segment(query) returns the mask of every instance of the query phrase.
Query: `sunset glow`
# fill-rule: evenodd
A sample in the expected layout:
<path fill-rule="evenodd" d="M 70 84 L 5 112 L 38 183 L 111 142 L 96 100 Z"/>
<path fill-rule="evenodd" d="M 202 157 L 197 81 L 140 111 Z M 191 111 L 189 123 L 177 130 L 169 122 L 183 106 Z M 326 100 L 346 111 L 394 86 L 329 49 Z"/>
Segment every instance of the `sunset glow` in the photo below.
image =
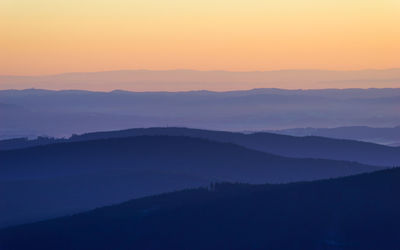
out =
<path fill-rule="evenodd" d="M 1 0 L 0 4 L 0 75 L 35 75 L 82 71 L 96 71 L 130 69 L 143 69 L 158 70 L 181 69 L 246 71 L 288 69 L 328 69 L 332 70 L 377 69 L 400 67 L 400 4 L 398 0 L 286 0 L 276 1 L 254 0 L 219 0 L 171 0 L 167 1 L 157 0 L 136 1 L 122 0 Z"/>

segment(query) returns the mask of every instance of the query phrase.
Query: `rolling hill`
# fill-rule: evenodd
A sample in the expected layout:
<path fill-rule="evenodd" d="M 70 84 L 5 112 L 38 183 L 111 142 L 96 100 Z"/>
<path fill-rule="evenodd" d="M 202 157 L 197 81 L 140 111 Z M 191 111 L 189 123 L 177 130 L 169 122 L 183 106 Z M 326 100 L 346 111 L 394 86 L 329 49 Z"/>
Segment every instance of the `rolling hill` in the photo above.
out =
<path fill-rule="evenodd" d="M 201 138 L 221 142 L 227 142 L 232 143 L 256 150 L 289 157 L 304 158 L 315 158 L 352 161 L 367 164 L 381 166 L 396 166 L 400 165 L 400 147 L 392 147 L 370 143 L 350 140 L 334 139 L 312 136 L 298 137 L 261 132 L 249 134 L 230 132 L 168 127 L 170 128 L 150 128 L 144 129 L 140 128 L 117 131 L 101 132 L 90 133 L 79 135 L 75 135 L 68 139 L 39 138 L 35 140 L 20 139 L 6 140 L 0 141 L 0 149 L 12 149 L 63 142 L 68 142 L 94 140 L 99 139 L 149 135 L 187 136 L 197 138 Z"/>
<path fill-rule="evenodd" d="M 373 171 L 382 168 L 353 162 L 316 159 L 303 159 L 289 158 L 248 149 L 234 144 L 217 142 L 198 138 L 171 136 L 137 136 L 132 137 L 82 141 L 52 144 L 16 150 L 0 151 L 0 195 L 2 199 L 0 206 L 0 226 L 9 225 L 69 214 L 119 202 L 133 198 L 191 187 L 207 186 L 210 182 L 219 182 L 223 181 L 251 183 L 281 183 L 322 179 Z"/>
<path fill-rule="evenodd" d="M 298 128 L 278 130 L 271 131 L 272 133 L 276 133 L 297 136 L 320 136 L 332 138 L 343 139 L 356 140 L 377 143 L 385 145 L 396 145 L 400 143 L 400 126 L 383 128 L 376 128 L 365 126 L 354 126 L 350 127 L 324 128 Z"/>
<path fill-rule="evenodd" d="M 33 224 L 19 226 L 0 231 L 0 246 L 4 249 L 10 250 L 29 249 L 33 246 L 38 249 L 229 249 L 351 249 L 355 250 L 378 249 L 398 249 L 400 242 L 400 201 L 396 190 L 400 190 L 400 168 L 348 177 L 321 181 L 276 185 L 215 184 L 208 188 L 194 189 L 137 199 L 117 205 L 97 209 L 89 212 Z"/>

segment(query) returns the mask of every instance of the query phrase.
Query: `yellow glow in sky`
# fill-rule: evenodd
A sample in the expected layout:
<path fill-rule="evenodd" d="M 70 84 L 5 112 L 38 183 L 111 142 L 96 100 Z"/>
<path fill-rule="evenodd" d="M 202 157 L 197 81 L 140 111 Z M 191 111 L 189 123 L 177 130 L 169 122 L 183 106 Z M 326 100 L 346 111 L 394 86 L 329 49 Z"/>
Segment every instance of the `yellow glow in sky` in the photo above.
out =
<path fill-rule="evenodd" d="M 157 70 L 180 69 L 247 71 L 259 70 L 300 69 L 322 69 L 347 70 L 373 68 L 391 68 L 400 67 L 400 0 L 394 0 L 251 0 L 145 0 L 141 1 L 129 0 L 0 0 L 0 75 L 32 75 L 82 71 L 95 71 L 129 69 L 150 69 Z"/>

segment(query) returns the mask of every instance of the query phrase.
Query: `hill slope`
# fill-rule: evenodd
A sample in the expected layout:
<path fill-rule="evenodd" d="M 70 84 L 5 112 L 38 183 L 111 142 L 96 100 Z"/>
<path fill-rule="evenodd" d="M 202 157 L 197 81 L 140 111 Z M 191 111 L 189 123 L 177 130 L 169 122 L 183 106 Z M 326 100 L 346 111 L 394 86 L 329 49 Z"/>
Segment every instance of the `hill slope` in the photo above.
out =
<path fill-rule="evenodd" d="M 320 137 L 299 137 L 280 135 L 269 133 L 258 133 L 248 134 L 229 132 L 170 127 L 166 128 L 131 129 L 127 130 L 89 133 L 74 136 L 69 139 L 52 139 L 40 138 L 36 140 L 30 140 L 18 139 L 14 140 L 0 141 L 0 149 L 15 148 L 19 148 L 37 145 L 42 145 L 60 142 L 82 141 L 99 139 L 149 135 L 187 136 L 206 139 L 221 142 L 225 142 L 234 143 L 248 148 L 288 157 L 307 158 L 315 158 L 339 160 L 354 161 L 366 164 L 381 166 L 395 166 L 400 165 L 400 148 L 384 146 L 371 143 L 346 140 L 332 139 Z"/>
<path fill-rule="evenodd" d="M 324 128 L 298 128 L 278 130 L 270 131 L 273 133 L 283 134 L 297 136 L 320 136 L 332 138 L 344 139 L 364 141 L 382 144 L 387 145 L 397 145 L 400 141 L 400 126 L 384 128 L 378 128 L 363 126 L 355 126 L 351 127 Z"/>
<path fill-rule="evenodd" d="M 398 190 L 400 190 L 400 169 L 391 169 L 367 174 L 330 180 L 280 185 L 263 185 L 257 186 L 224 184 L 215 186 L 210 190 L 205 189 L 189 190 L 135 200 L 118 205 L 99 209 L 86 213 L 0 231 L 0 246 L 10 250 L 27 249 L 33 246 L 42 249 L 360 249 L 398 249 L 400 242 L 400 233 L 398 229 L 400 225 Z"/>
<path fill-rule="evenodd" d="M 219 143 L 197 138 L 162 136 L 137 136 L 139 137 L 118 138 L 54 144 L 17 150 L 0 151 L 0 195 L 2 199 L 0 206 L 0 226 L 8 225 L 73 213 L 126 200 L 137 197 L 180 189 L 207 185 L 211 182 L 222 181 L 254 183 L 275 183 L 322 179 L 373 171 L 381 168 L 352 162 L 326 160 L 286 158 L 252 150 L 229 143 Z"/>

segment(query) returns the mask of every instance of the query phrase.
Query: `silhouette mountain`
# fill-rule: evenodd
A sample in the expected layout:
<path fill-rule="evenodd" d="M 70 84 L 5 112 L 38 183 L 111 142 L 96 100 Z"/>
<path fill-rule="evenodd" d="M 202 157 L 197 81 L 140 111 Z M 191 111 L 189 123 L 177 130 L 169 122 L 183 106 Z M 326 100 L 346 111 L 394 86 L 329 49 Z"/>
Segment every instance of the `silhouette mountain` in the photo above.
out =
<path fill-rule="evenodd" d="M 69 214 L 152 194 L 167 192 L 190 187 L 197 187 L 207 185 L 211 182 L 219 182 L 223 181 L 251 183 L 281 183 L 322 179 L 373 171 L 382 168 L 353 162 L 315 159 L 299 159 L 283 157 L 248 149 L 234 144 L 215 142 L 198 138 L 171 136 L 137 136 L 135 137 L 117 138 L 53 144 L 16 150 L 0 151 L 0 196 L 3 200 L 0 204 L 0 226 L 4 226 Z"/>
<path fill-rule="evenodd" d="M 365 164 L 380 166 L 395 166 L 400 165 L 400 148 L 387 146 L 364 142 L 310 136 L 304 137 L 298 137 L 261 132 L 249 134 L 230 132 L 168 127 L 170 128 L 149 128 L 145 129 L 141 128 L 116 131 L 90 133 L 79 135 L 75 135 L 68 139 L 57 139 L 40 137 L 36 140 L 18 139 L 6 140 L 0 141 L 0 149 L 6 149 L 21 148 L 38 145 L 42 145 L 60 142 L 82 141 L 99 139 L 149 135 L 187 136 L 191 137 L 200 138 L 221 142 L 228 142 L 243 146 L 248 148 L 270 153 L 289 157 L 304 158 L 314 158 L 353 161 Z"/>
<path fill-rule="evenodd" d="M 14 250 L 35 248 L 40 249 L 202 249 L 355 249 L 359 250 L 374 249 L 397 249 L 400 244 L 400 201 L 396 190 L 400 190 L 400 169 L 390 169 L 367 174 L 328 180 L 288 184 L 272 185 L 220 184 L 213 185 L 208 189 L 204 188 L 187 190 L 143 198 L 108 207 L 100 208 L 86 213 L 0 230 L 0 245 L 3 249 Z"/>

